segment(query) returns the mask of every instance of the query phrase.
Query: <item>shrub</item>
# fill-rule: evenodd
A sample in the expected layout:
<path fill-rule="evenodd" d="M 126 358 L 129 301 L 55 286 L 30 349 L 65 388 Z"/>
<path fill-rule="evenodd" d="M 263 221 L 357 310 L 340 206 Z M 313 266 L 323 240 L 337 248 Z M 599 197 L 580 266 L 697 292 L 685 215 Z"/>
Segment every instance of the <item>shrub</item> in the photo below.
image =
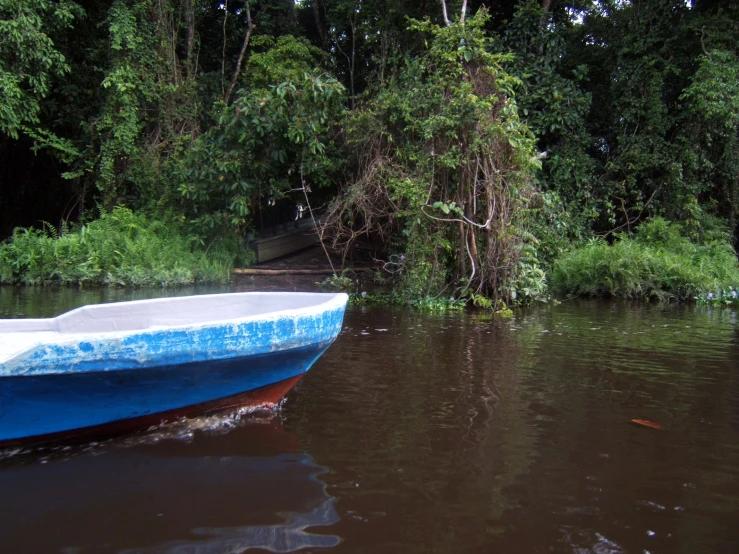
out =
<path fill-rule="evenodd" d="M 47 225 L 44 230 L 17 228 L 12 237 L 0 245 L 0 283 L 44 284 L 48 283 L 132 286 L 173 286 L 202 282 L 219 283 L 228 281 L 234 256 L 230 249 L 219 245 L 208 253 L 194 249 L 176 222 L 151 220 L 126 208 L 119 207 L 109 214 L 103 214 L 99 219 L 75 229 L 64 228 L 61 233 Z"/>
<path fill-rule="evenodd" d="M 554 290 L 560 293 L 577 296 L 611 296 L 625 298 L 649 298 L 685 300 L 698 298 L 713 291 L 731 291 L 739 282 L 739 271 L 736 254 L 725 236 L 702 243 L 693 242 L 685 235 L 685 231 L 679 224 L 669 222 L 661 218 L 654 218 L 641 225 L 634 237 L 620 236 L 611 246 L 601 239 L 593 240 L 581 247 L 564 254 L 555 262 L 551 280 Z"/>

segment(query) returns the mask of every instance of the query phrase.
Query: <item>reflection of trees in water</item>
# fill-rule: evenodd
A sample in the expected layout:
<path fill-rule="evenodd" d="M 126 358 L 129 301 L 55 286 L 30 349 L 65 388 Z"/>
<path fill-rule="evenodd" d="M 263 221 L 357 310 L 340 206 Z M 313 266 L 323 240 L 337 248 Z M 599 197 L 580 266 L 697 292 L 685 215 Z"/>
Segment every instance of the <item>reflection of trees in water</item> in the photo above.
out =
<path fill-rule="evenodd" d="M 217 286 L 198 286 L 163 288 L 124 288 L 102 287 L 83 289 L 61 286 L 0 286 L 0 318 L 39 318 L 52 317 L 83 305 L 144 299 L 151 298 L 222 292 L 230 292 L 229 287 Z"/>
<path fill-rule="evenodd" d="M 327 475 L 326 480 L 337 489 L 343 509 L 371 518 L 371 513 L 391 513 L 396 522 L 390 527 L 387 542 L 409 540 L 408 532 L 418 537 L 418 544 L 434 541 L 440 545 L 449 540 L 455 543 L 463 533 L 466 544 L 485 543 L 486 521 L 497 518 L 510 504 L 502 490 L 519 479 L 535 456 L 536 433 L 521 416 L 523 363 L 521 348 L 505 322 L 464 314 L 446 316 L 380 311 L 374 317 L 370 309 L 368 318 L 348 316 L 343 339 L 331 348 L 332 359 L 341 360 L 341 367 L 327 368 L 325 362 L 311 379 L 321 391 L 302 389 L 296 400 L 308 404 L 315 395 L 322 395 L 320 403 L 326 411 L 326 395 L 336 404 L 336 412 L 346 413 L 346 427 L 317 411 L 302 408 L 293 415 L 288 404 L 288 426 L 298 428 L 300 437 L 312 436 L 311 452 L 344 478 L 338 481 Z M 392 506 L 380 500 L 392 490 Z M 328 428 L 321 427 L 327 418 L 331 421 Z M 330 434 L 325 441 L 316 438 Z"/>
<path fill-rule="evenodd" d="M 512 492 L 530 506 L 526 517 L 557 527 L 564 543 L 596 550 L 617 535 L 621 544 L 615 551 L 642 550 L 646 521 L 659 530 L 652 541 L 652 548 L 671 550 L 668 544 L 658 542 L 671 534 L 677 543 L 694 544 L 697 537 L 721 536 L 720 514 L 733 505 L 739 489 L 730 483 L 739 473 L 711 460 L 720 450 L 739 463 L 739 451 L 723 448 L 733 402 L 727 393 L 739 377 L 732 367 L 739 358 L 730 345 L 736 318 L 734 311 L 681 306 L 590 302 L 581 304 L 536 309 L 513 322 L 519 329 L 521 343 L 529 346 L 530 375 L 526 382 L 529 416 L 539 428 L 537 446 L 542 459 L 531 468 L 526 485 Z M 689 517 L 676 521 L 686 506 L 710 506 L 718 520 Z M 665 426 L 665 433 L 635 428 L 627 423 L 633 418 L 653 419 Z M 616 520 L 629 521 L 625 527 Z"/>
<path fill-rule="evenodd" d="M 295 399 L 301 406 L 293 414 L 288 403 L 288 425 L 299 428 L 301 437 L 311 436 L 311 453 L 334 470 L 326 479 L 340 497 L 340 509 L 370 519 L 387 513 L 387 544 L 434 544 L 438 552 L 485 544 L 530 545 L 533 552 L 559 542 L 592 549 L 610 541 L 617 545 L 631 532 L 603 519 L 604 513 L 622 521 L 638 519 L 634 512 L 654 510 L 654 505 L 684 506 L 692 493 L 681 484 L 730 475 L 721 467 L 715 476 L 696 458 L 686 465 L 703 473 L 689 478 L 673 469 L 684 455 L 699 456 L 702 450 L 692 440 L 720 441 L 721 431 L 700 429 L 706 413 L 726 422 L 731 420 L 730 380 L 726 364 L 737 359 L 728 349 L 733 326 L 730 313 L 681 307 L 588 302 L 531 308 L 508 320 L 486 320 L 466 314 L 439 316 L 379 310 L 348 314 L 343 340 L 338 341 Z M 658 420 L 669 429 L 664 433 L 635 428 L 627 422 L 636 417 Z M 345 414 L 340 418 L 323 415 L 320 409 Z M 669 500 L 658 496 L 680 488 Z M 322 395 L 311 410 L 314 395 Z"/>

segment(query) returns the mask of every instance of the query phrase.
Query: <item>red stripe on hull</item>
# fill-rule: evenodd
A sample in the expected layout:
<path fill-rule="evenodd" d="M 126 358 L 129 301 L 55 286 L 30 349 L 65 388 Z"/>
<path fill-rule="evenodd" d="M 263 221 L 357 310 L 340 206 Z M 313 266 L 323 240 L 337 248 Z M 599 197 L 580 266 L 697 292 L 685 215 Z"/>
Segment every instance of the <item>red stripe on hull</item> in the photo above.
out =
<path fill-rule="evenodd" d="M 0 448 L 24 445 L 65 441 L 81 441 L 118 435 L 170 422 L 180 418 L 197 416 L 222 411 L 233 408 L 248 408 L 256 411 L 260 409 L 271 410 L 300 379 L 302 374 L 294 377 L 257 389 L 232 396 L 172 410 L 100 425 L 45 435 L 41 435 L 5 441 L 0 441 Z"/>

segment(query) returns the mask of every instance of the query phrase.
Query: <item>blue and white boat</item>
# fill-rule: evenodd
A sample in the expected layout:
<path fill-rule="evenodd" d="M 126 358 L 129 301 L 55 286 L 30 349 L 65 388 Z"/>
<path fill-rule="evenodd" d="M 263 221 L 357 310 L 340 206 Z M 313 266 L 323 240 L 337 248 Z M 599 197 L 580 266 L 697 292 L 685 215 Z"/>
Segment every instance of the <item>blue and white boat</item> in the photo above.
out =
<path fill-rule="evenodd" d="M 346 294 L 249 292 L 156 299 L 86 306 L 49 319 L 22 319 L 0 320 L 0 446 L 140 428 L 182 417 L 236 406 L 249 408 L 270 407 L 277 403 L 339 335 L 348 298 Z"/>

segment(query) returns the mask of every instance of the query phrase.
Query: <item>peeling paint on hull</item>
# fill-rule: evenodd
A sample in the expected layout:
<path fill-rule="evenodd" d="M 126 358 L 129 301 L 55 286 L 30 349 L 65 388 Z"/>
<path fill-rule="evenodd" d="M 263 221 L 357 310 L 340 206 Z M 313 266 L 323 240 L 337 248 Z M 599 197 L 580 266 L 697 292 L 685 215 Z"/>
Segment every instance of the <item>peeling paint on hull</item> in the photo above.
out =
<path fill-rule="evenodd" d="M 64 337 L 56 342 L 37 344 L 0 364 L 0 445 L 24 442 L 40 442 L 100 428 L 147 426 L 174 418 L 237 405 L 257 406 L 274 404 L 311 366 L 333 341 L 341 329 L 346 295 L 323 306 L 243 318 L 239 321 L 199 324 L 166 329 L 141 329 L 124 332 L 86 334 L 76 340 Z"/>

